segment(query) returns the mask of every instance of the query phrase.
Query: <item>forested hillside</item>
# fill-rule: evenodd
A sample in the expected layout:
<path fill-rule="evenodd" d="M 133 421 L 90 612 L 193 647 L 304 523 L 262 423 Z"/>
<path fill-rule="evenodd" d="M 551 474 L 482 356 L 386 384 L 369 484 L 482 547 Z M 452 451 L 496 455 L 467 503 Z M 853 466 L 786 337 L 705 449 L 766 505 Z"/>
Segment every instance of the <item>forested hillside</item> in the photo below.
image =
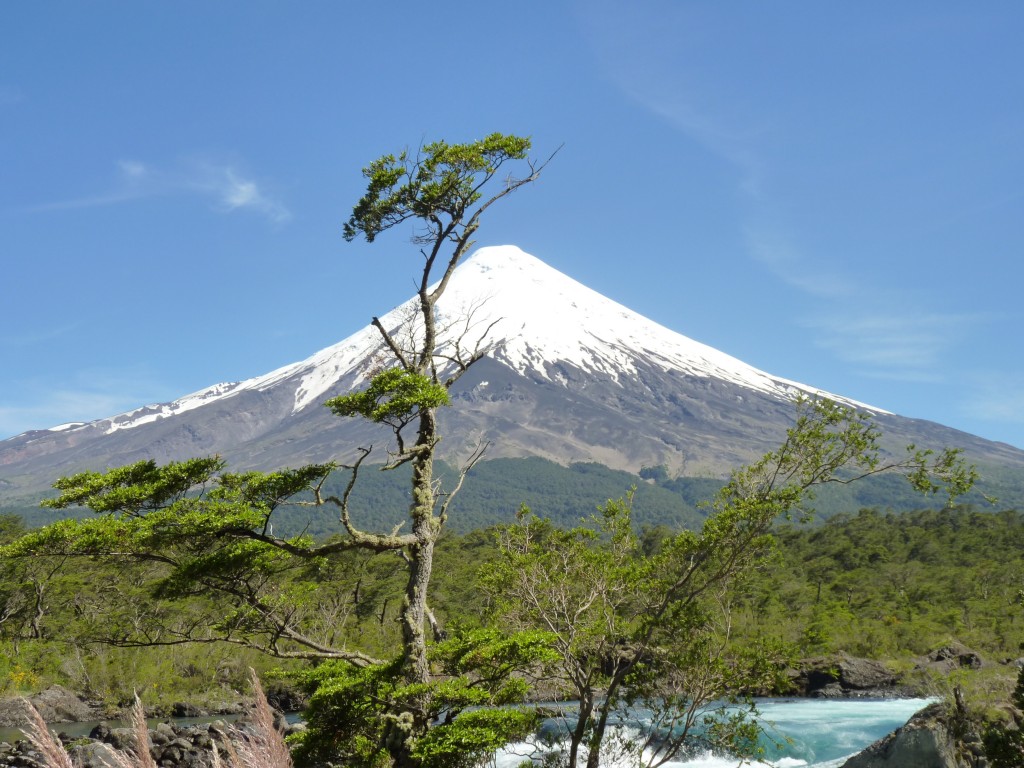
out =
<path fill-rule="evenodd" d="M 985 512 L 962 505 L 954 509 L 893 514 L 866 509 L 809 525 L 787 524 L 778 530 L 779 553 L 769 564 L 749 577 L 735 596 L 734 620 L 742 634 L 774 637 L 791 645 L 794 653 L 805 656 L 838 652 L 890 659 L 910 659 L 956 639 L 997 660 L 1020 656 L 1024 635 L 1024 515 L 1015 511 Z M 233 646 L 141 648 L 115 648 L 96 640 L 117 640 L 117 630 L 146 614 L 175 615 L 184 623 L 201 615 L 203 606 L 159 596 L 143 587 L 144 567 L 89 560 L 32 559 L 0 564 L 0 690 L 8 694 L 58 682 L 116 703 L 137 686 L 155 703 L 207 692 L 210 684 L 238 685 L 248 663 L 264 669 L 280 665 Z M 383 650 L 395 641 L 401 581 L 396 556 L 353 554 L 327 569 L 290 572 L 284 591 L 312 581 L 319 589 L 318 610 L 328 609 L 337 633 L 350 634 Z M 488 608 L 475 580 L 480 567 L 498 557 L 496 528 L 443 537 L 438 547 L 432 607 L 445 622 L 478 626 Z M 641 539 L 653 549 L 666 528 L 645 528 Z M 21 530 L 17 520 L 3 517 L 2 536 L 7 541 Z"/>
<path fill-rule="evenodd" d="M 511 521 L 522 504 L 539 511 L 561 526 L 570 527 L 593 512 L 598 504 L 624 494 L 631 486 L 636 486 L 635 522 L 639 525 L 697 528 L 706 515 L 702 505 L 714 497 L 725 481 L 709 477 L 671 476 L 665 467 L 645 467 L 637 474 L 612 469 L 595 462 L 572 463 L 566 466 L 541 458 L 504 458 L 478 462 L 453 506 L 446 528 L 461 533 Z M 815 514 L 821 519 L 863 508 L 900 512 L 918 510 L 923 500 L 898 476 L 881 475 L 848 485 L 833 485 L 820 489 L 814 502 Z M 353 517 L 367 528 L 386 529 L 402 521 L 408 504 L 409 468 L 382 472 L 376 467 L 364 469 L 351 503 Z M 983 511 L 1020 507 L 1015 500 L 1024 499 L 1024 475 L 995 467 L 980 468 L 988 487 L 998 492 L 995 505 L 974 490 L 962 500 Z M 295 507 L 282 509 L 275 525 L 285 534 L 304 532 L 317 538 L 343 532 L 337 517 L 322 510 Z M 18 515 L 29 528 L 44 525 L 66 516 L 88 516 L 85 510 L 55 510 L 28 504 L 0 506 L 0 514 Z M 438 462 L 438 475 L 446 487 L 451 487 L 459 471 L 444 462 Z M 330 478 L 325 491 L 339 493 L 349 476 L 341 469 Z"/>
<path fill-rule="evenodd" d="M 751 579 L 741 600 L 745 627 L 759 631 L 776 631 L 806 654 L 842 651 L 864 656 L 896 657 L 923 654 L 955 639 L 986 653 L 994 660 L 1021 656 L 1024 639 L 1024 515 L 1016 511 L 982 512 L 967 505 L 958 508 L 895 514 L 866 509 L 854 514 L 840 514 L 814 527 L 787 526 L 779 531 L 780 555 L 769 569 Z"/>

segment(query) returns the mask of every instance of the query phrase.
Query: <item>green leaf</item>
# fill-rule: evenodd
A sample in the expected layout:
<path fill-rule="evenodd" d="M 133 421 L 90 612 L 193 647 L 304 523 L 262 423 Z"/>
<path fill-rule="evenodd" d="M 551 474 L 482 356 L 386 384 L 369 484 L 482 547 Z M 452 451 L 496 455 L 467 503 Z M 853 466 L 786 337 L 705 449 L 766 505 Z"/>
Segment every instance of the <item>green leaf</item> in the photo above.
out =
<path fill-rule="evenodd" d="M 325 404 L 336 414 L 342 416 L 361 416 L 378 423 L 389 423 L 394 420 L 404 420 L 421 411 L 449 405 L 450 401 L 447 391 L 443 386 L 425 375 L 400 368 L 391 368 L 373 377 L 369 387 L 363 391 L 333 398 Z"/>

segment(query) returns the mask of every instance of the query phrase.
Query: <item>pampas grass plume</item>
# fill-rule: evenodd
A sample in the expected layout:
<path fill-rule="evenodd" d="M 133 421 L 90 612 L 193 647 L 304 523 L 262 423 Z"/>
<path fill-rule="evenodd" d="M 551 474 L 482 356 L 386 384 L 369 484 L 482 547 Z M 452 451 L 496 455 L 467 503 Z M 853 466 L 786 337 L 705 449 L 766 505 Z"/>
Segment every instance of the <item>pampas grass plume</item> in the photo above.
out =
<path fill-rule="evenodd" d="M 233 726 L 229 730 L 223 745 L 225 754 L 222 760 L 216 741 L 214 742 L 211 757 L 213 768 L 294 768 L 291 756 L 282 734 L 274 725 L 274 714 L 254 670 L 250 669 L 253 701 L 252 727 L 246 730 Z M 23 700 L 28 711 L 26 737 L 42 757 L 41 764 L 45 768 L 77 768 L 65 749 L 51 733 L 35 707 L 27 700 Z M 149 748 L 149 735 L 143 705 L 136 694 L 130 715 L 130 722 L 135 742 L 135 755 L 111 748 L 109 753 L 119 768 L 158 768 Z"/>

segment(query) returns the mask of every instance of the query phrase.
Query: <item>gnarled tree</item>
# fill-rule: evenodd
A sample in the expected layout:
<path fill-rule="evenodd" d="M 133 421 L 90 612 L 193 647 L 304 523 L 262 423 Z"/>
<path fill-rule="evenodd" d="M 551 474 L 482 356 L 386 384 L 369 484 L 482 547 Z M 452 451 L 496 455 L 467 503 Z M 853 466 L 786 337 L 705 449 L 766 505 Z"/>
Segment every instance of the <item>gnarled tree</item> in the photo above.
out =
<path fill-rule="evenodd" d="M 462 144 L 428 143 L 413 154 L 386 155 L 363 169 L 368 188 L 343 228 L 347 241 L 362 237 L 371 242 L 388 229 L 410 221 L 424 262 L 417 277 L 416 312 L 399 328 L 387 328 L 373 317 L 382 344 L 367 389 L 338 397 L 326 403 L 340 417 L 362 417 L 389 427 L 393 437 L 383 469 L 411 466 L 409 529 L 377 532 L 359 530 L 349 514 L 349 502 L 361 470 L 375 454 L 370 447 L 360 449 L 343 491 L 329 495 L 324 486 L 336 464 L 315 465 L 272 473 L 228 474 L 219 458 L 196 459 L 159 466 L 149 461 L 104 472 L 87 472 L 57 481 L 60 496 L 47 504 L 54 507 L 87 506 L 100 516 L 82 521 L 64 521 L 23 538 L 7 550 L 8 555 L 93 556 L 116 557 L 156 567 L 156 592 L 162 596 L 198 598 L 216 617 L 155 614 L 118 623 L 115 643 L 134 644 L 225 641 L 255 646 L 275 655 L 341 660 L 345 675 L 359 668 L 366 679 L 381 683 L 361 714 L 368 720 L 358 743 L 338 749 L 345 760 L 408 766 L 451 757 L 440 736 L 424 741 L 439 711 L 445 711 L 450 730 L 462 708 L 511 695 L 499 679 L 523 660 L 542 652 L 542 641 L 508 645 L 478 636 L 476 646 L 490 648 L 501 660 L 487 661 L 488 652 L 470 653 L 461 645 L 456 657 L 472 657 L 473 664 L 459 662 L 469 693 L 439 693 L 428 652 L 426 625 L 432 618 L 427 601 L 434 547 L 446 521 L 448 507 L 481 451 L 472 452 L 453 488 L 441 492 L 434 475 L 434 455 L 440 438 L 436 410 L 448 404 L 448 389 L 486 352 L 488 330 L 463 321 L 457 334 L 441 324 L 436 310 L 454 271 L 471 246 L 482 216 L 491 205 L 537 179 L 545 164 L 529 160 L 530 139 L 494 133 L 478 141 Z M 318 622 L 324 604 L 315 585 L 325 559 L 347 556 L 354 552 L 392 553 L 403 561 L 406 579 L 400 616 L 401 650 L 394 658 L 380 659 Z M 293 502 L 337 510 L 346 534 L 327 543 L 273 534 L 274 512 Z M 513 726 L 508 722 L 492 731 L 491 739 Z M 527 719 L 518 719 L 512 731 L 519 733 Z M 480 728 L 480 715 L 472 715 L 473 728 Z"/>

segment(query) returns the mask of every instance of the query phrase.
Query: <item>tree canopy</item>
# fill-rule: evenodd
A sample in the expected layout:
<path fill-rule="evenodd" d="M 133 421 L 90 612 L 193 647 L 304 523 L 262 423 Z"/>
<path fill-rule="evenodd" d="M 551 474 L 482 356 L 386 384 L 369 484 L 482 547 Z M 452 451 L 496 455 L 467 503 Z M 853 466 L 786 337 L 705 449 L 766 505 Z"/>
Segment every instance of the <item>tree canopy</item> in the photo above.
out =
<path fill-rule="evenodd" d="M 811 516 L 814 489 L 832 483 L 849 483 L 884 471 L 902 474 L 919 492 L 945 492 L 949 501 L 970 489 L 975 474 L 954 449 L 935 454 L 910 447 L 905 457 L 884 458 L 878 445 L 879 433 L 867 415 L 825 399 L 800 399 L 796 421 L 780 447 L 749 466 L 736 471 L 711 503 L 711 512 L 700 530 L 677 532 L 651 546 L 631 526 L 631 500 L 609 501 L 588 524 L 565 532 L 523 510 L 519 524 L 506 530 L 502 543 L 505 558 L 490 567 L 487 579 L 497 617 L 514 629 L 542 629 L 553 634 L 559 658 L 542 673 L 580 704 L 566 722 L 567 748 L 558 756 L 570 768 L 596 768 L 604 760 L 624 757 L 607 753 L 611 725 L 642 716 L 651 723 L 640 736 L 612 746 L 635 764 L 658 766 L 695 746 L 756 758 L 758 728 L 743 716 L 754 708 L 735 708 L 743 693 L 771 688 L 785 658 L 777 645 L 734 642 L 730 606 L 736 582 L 766 562 L 776 545 L 772 530 L 779 519 Z"/>

